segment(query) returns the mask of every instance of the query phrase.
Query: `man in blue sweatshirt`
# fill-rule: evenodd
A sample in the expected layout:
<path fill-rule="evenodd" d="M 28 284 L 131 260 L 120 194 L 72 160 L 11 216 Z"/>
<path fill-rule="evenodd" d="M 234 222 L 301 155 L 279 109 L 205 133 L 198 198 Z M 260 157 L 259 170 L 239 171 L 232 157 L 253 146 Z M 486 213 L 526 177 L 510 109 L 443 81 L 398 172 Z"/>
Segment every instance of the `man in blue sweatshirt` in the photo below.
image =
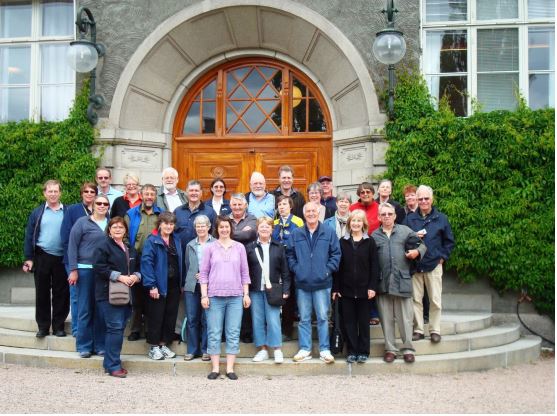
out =
<path fill-rule="evenodd" d="M 303 210 L 305 221 L 305 225 L 293 231 L 288 242 L 287 251 L 288 264 L 295 277 L 296 294 L 298 307 L 300 315 L 299 330 L 299 350 L 292 360 L 299 362 L 311 359 L 311 346 L 312 342 L 311 329 L 311 321 L 312 309 L 316 313 L 320 355 L 320 359 L 326 363 L 334 363 L 334 358 L 330 351 L 329 341 L 328 314 L 330 303 L 333 272 L 338 270 L 341 255 L 339 241 L 334 230 L 319 223 L 319 208 L 313 201 L 305 204 Z"/>

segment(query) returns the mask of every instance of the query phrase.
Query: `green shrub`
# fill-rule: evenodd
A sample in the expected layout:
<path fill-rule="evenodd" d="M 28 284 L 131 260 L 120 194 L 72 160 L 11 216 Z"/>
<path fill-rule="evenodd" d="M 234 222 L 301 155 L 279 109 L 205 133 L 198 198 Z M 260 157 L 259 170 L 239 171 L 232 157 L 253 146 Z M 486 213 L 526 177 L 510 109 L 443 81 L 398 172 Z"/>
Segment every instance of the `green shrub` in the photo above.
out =
<path fill-rule="evenodd" d="M 386 125 L 386 136 L 390 145 L 386 157 L 388 169 L 384 176 L 395 180 L 395 197 L 403 201 L 401 190 L 405 184 L 427 184 L 434 189 L 436 203 L 440 210 L 448 215 L 457 241 L 448 266 L 456 269 L 462 281 L 470 281 L 480 276 L 486 276 L 498 291 L 527 289 L 539 312 L 554 316 L 554 188 L 555 118 L 554 109 L 530 110 L 522 99 L 516 111 L 477 112 L 467 118 L 456 117 L 442 100 L 438 111 L 434 110 L 424 79 L 416 72 L 408 71 L 399 75 L 396 91 L 394 119 Z"/>
<path fill-rule="evenodd" d="M 88 83 L 76 98 L 68 119 L 60 122 L 44 122 L 36 123 L 25 121 L 0 124 L 0 205 L 0 267 L 9 267 L 22 264 L 24 231 L 30 211 L 44 201 L 42 193 L 42 184 L 49 179 L 58 179 L 62 186 L 62 202 L 66 204 L 74 203 L 80 200 L 79 189 L 84 181 L 93 179 L 96 163 L 90 149 L 94 141 L 94 130 L 86 118 L 86 111 L 88 103 Z"/>

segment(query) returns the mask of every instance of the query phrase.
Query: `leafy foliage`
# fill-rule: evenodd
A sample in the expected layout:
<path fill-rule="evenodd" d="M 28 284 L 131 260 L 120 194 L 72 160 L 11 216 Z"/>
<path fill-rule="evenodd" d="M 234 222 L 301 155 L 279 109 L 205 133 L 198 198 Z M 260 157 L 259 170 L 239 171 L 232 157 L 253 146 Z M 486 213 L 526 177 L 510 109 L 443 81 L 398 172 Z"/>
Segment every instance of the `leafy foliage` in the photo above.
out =
<path fill-rule="evenodd" d="M 7 267 L 18 265 L 22 262 L 24 232 L 29 214 L 37 206 L 44 201 L 42 190 L 43 183 L 50 179 L 58 179 L 62 186 L 62 203 L 69 204 L 80 200 L 79 189 L 84 181 L 93 179 L 96 163 L 90 149 L 94 141 L 94 130 L 86 118 L 86 111 L 88 103 L 88 83 L 77 97 L 68 118 L 60 122 L 44 122 L 36 123 L 25 121 L 0 124 L 0 205 L 0 266 Z"/>
<path fill-rule="evenodd" d="M 554 195 L 555 109 L 530 110 L 522 99 L 516 111 L 477 112 L 468 118 L 456 117 L 442 99 L 437 112 L 432 104 L 426 83 L 416 70 L 399 74 L 393 119 L 386 125 L 386 136 L 390 145 L 386 157 L 388 169 L 384 176 L 395 180 L 395 196 L 403 200 L 401 189 L 408 183 L 429 185 L 434 189 L 436 205 L 448 215 L 456 240 L 456 247 L 447 266 L 456 269 L 462 281 L 471 281 L 479 276 L 486 276 L 499 291 L 527 289 L 538 311 L 554 316 L 554 238 L 555 228 Z"/>

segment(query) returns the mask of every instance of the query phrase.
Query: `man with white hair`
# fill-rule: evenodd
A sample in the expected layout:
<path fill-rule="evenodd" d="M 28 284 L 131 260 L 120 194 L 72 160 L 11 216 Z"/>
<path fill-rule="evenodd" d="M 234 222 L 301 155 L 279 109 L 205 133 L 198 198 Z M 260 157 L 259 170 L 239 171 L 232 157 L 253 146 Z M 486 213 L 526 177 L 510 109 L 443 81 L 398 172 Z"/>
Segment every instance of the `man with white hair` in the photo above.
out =
<path fill-rule="evenodd" d="M 424 185 L 420 185 L 416 192 L 418 203 L 418 208 L 415 212 L 409 213 L 405 219 L 404 224 L 411 228 L 420 237 L 427 247 L 427 251 L 417 264 L 417 271 L 413 276 L 414 331 L 413 336 L 414 341 L 424 339 L 423 300 L 425 286 L 429 295 L 430 302 L 429 315 L 429 329 L 431 342 L 438 343 L 441 339 L 440 329 L 441 323 L 441 306 L 443 263 L 448 260 L 455 243 L 453 234 L 447 216 L 439 211 L 433 205 L 433 191 L 431 187 Z"/>
<path fill-rule="evenodd" d="M 251 191 L 246 194 L 246 199 L 248 203 L 248 213 L 258 218 L 265 216 L 272 218 L 274 218 L 275 199 L 274 196 L 266 191 L 266 181 L 264 176 L 260 172 L 254 171 L 251 176 L 250 183 L 250 189 Z"/>
<path fill-rule="evenodd" d="M 166 211 L 174 212 L 176 208 L 188 202 L 187 196 L 185 192 L 177 188 L 179 178 L 177 170 L 172 167 L 168 167 L 163 170 L 161 175 L 162 181 L 162 186 L 160 186 L 156 203 L 158 207 Z"/>

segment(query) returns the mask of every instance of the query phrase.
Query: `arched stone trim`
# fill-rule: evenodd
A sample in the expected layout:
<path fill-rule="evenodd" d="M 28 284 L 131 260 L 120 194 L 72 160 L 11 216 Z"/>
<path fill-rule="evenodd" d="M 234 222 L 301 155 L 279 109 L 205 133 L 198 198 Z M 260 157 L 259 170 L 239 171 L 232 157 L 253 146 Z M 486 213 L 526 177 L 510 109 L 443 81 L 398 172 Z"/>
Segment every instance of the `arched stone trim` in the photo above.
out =
<path fill-rule="evenodd" d="M 122 73 L 115 91 L 109 117 L 110 127 L 157 133 L 168 133 L 180 99 L 201 71 L 226 60 L 249 55 L 272 56 L 297 66 L 312 78 L 326 98 L 333 118 L 334 137 L 363 136 L 370 134 L 374 128 L 382 126 L 385 118 L 379 111 L 377 98 L 372 81 L 363 59 L 353 45 L 337 27 L 313 10 L 290 0 L 233 0 L 215 1 L 207 0 L 188 7 L 163 22 L 149 35 L 135 52 Z M 192 38 L 204 39 L 205 43 L 200 49 L 188 41 Z M 170 63 L 180 71 L 164 73 L 160 70 Z M 252 25 L 247 29 L 238 30 L 239 25 Z M 161 57 L 165 57 L 167 62 L 162 62 Z"/>

